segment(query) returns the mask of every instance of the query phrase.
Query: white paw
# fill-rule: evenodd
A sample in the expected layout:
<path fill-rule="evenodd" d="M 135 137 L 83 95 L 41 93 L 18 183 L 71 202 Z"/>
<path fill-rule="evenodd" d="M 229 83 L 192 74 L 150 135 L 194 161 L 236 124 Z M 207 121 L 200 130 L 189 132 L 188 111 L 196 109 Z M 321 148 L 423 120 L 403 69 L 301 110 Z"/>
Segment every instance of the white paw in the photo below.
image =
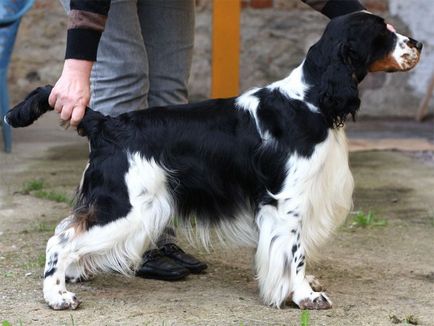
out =
<path fill-rule="evenodd" d="M 311 291 L 306 297 L 302 298 L 297 298 L 293 297 L 293 302 L 297 304 L 298 305 L 300 309 L 317 310 L 321 310 L 328 309 L 332 308 L 332 302 L 324 292 L 315 292 Z"/>
<path fill-rule="evenodd" d="M 64 290 L 62 291 L 60 290 L 56 293 L 51 293 L 44 295 L 44 297 L 49 307 L 55 310 L 75 309 L 80 305 L 80 301 L 77 298 L 74 293 Z"/>

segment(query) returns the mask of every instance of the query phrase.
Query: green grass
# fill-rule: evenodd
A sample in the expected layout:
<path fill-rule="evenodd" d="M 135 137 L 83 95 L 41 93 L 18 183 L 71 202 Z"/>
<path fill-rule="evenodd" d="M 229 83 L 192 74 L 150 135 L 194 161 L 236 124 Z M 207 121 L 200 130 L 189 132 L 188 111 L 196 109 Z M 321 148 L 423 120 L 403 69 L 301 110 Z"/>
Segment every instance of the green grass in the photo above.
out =
<path fill-rule="evenodd" d="M 419 322 L 417 318 L 413 315 L 408 315 L 410 316 L 406 316 L 404 321 L 405 323 L 403 324 L 415 325 L 419 325 Z"/>
<path fill-rule="evenodd" d="M 54 191 L 51 191 L 39 190 L 35 192 L 34 191 L 33 195 L 38 198 L 45 199 L 56 202 L 61 203 L 65 203 L 69 205 L 73 204 L 72 203 L 72 200 L 65 195 Z"/>
<path fill-rule="evenodd" d="M 41 254 L 40 253 L 36 259 L 36 264 L 40 267 L 44 267 L 45 265 L 45 263 L 46 257 L 44 253 Z"/>
<path fill-rule="evenodd" d="M 48 232 L 53 233 L 55 229 L 56 226 L 57 225 L 44 222 L 38 222 L 40 223 L 36 223 L 33 228 L 35 230 L 33 231 L 44 233 L 44 232 Z"/>
<path fill-rule="evenodd" d="M 3 320 L 1 324 L 1 326 L 12 326 L 12 324 L 7 320 Z M 72 314 L 70 314 L 70 320 L 71 326 L 76 326 L 76 324 L 75 322 Z M 24 325 L 21 319 L 20 319 L 16 325 L 22 326 Z M 67 321 L 63 323 L 65 324 L 63 325 L 67 325 L 70 323 Z"/>
<path fill-rule="evenodd" d="M 12 326 L 12 324 L 7 320 L 3 320 L 1 325 L 4 326 Z M 23 326 L 23 323 L 21 319 L 18 321 L 18 325 Z"/>
<path fill-rule="evenodd" d="M 404 317 L 406 318 L 400 318 L 395 315 L 389 315 L 389 318 L 392 324 L 414 325 L 419 325 L 419 322 L 417 318 L 413 315 L 408 315 Z"/>
<path fill-rule="evenodd" d="M 43 180 L 31 180 L 24 183 L 22 193 L 27 195 L 31 195 L 37 198 L 44 199 L 60 203 L 65 203 L 71 206 L 73 200 L 66 195 L 55 191 L 47 191 Z"/>
<path fill-rule="evenodd" d="M 45 258 L 46 258 L 44 253 L 41 253 L 36 257 L 30 260 L 23 265 L 22 266 L 23 269 L 27 270 L 31 270 L 37 268 L 41 268 L 45 266 Z"/>
<path fill-rule="evenodd" d="M 375 214 L 370 211 L 366 213 L 362 211 L 356 211 L 353 215 L 351 222 L 350 227 L 359 227 L 363 228 L 370 227 L 375 227 L 386 226 L 387 224 L 387 220 L 380 218 L 378 218 Z"/>
<path fill-rule="evenodd" d="M 72 314 L 70 314 L 71 321 L 71 325 L 74 326 L 75 326 L 75 322 Z"/>
<path fill-rule="evenodd" d="M 26 229 L 20 232 L 25 234 L 32 233 L 54 233 L 56 226 L 56 224 L 44 222 L 36 222 L 31 224 L 29 229 Z"/>
<path fill-rule="evenodd" d="M 44 184 L 42 180 L 30 180 L 24 184 L 22 192 L 25 194 L 30 194 L 30 192 L 35 191 L 43 190 Z"/>
<path fill-rule="evenodd" d="M 307 310 L 303 310 L 300 316 L 300 325 L 303 326 L 309 326 L 310 316 L 310 312 Z"/>

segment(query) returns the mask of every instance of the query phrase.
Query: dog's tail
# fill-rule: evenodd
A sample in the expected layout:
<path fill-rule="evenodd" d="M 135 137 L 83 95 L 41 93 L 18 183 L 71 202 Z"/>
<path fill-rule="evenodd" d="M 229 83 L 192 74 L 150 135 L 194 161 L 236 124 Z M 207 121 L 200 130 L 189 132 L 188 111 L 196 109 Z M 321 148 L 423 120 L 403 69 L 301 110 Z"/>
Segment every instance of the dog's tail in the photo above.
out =
<path fill-rule="evenodd" d="M 48 111 L 53 110 L 53 108 L 49 106 L 48 101 L 49 96 L 53 87 L 49 85 L 44 87 L 40 87 L 32 91 L 23 101 L 18 104 L 5 115 L 4 120 L 7 124 L 15 128 L 24 127 L 31 125 L 35 121 L 41 116 Z"/>
<path fill-rule="evenodd" d="M 50 84 L 45 86 L 35 89 L 23 101 L 18 104 L 7 113 L 4 118 L 4 122 L 14 128 L 27 127 L 48 111 L 52 111 L 54 109 L 49 105 L 48 100 L 49 96 L 53 88 Z M 86 136 L 89 134 L 87 129 L 92 128 L 94 124 L 105 117 L 101 114 L 88 108 L 86 108 L 85 116 L 77 128 L 78 132 L 81 136 Z"/>

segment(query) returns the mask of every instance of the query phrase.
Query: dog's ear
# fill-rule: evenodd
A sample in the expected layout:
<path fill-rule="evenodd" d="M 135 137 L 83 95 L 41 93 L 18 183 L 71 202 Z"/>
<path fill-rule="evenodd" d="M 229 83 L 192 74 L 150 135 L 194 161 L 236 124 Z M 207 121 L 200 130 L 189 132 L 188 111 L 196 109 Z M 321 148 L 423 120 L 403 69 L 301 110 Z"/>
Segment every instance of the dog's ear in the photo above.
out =
<path fill-rule="evenodd" d="M 356 113 L 360 106 L 360 102 L 358 90 L 358 80 L 353 65 L 354 57 L 349 46 L 341 43 L 336 48 L 329 52 L 331 56 L 328 61 L 328 64 L 324 71 L 321 78 L 319 104 L 321 110 L 326 117 L 329 124 L 335 127 L 342 126 L 349 114 L 354 118 Z"/>

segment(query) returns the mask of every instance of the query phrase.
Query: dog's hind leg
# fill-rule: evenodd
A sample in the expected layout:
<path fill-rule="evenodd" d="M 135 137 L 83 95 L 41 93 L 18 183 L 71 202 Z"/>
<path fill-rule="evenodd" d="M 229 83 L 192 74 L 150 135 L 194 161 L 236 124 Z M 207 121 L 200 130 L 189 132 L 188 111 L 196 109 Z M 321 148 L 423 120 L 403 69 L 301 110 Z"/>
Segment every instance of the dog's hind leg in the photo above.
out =
<path fill-rule="evenodd" d="M 257 214 L 256 221 L 259 231 L 259 238 L 256 256 L 256 265 L 260 291 L 261 296 L 265 304 L 272 306 L 279 307 L 283 306 L 287 299 L 291 298 L 293 302 L 303 309 L 326 309 L 331 307 L 331 303 L 325 294 L 313 291 L 308 281 L 305 277 L 305 254 L 301 239 L 301 230 L 302 226 L 301 219 L 303 212 L 294 209 L 299 206 L 295 204 L 293 209 L 288 209 L 288 205 L 281 205 L 286 200 L 279 200 L 278 206 L 267 205 L 262 207 Z"/>
<path fill-rule="evenodd" d="M 44 281 L 43 288 L 44 298 L 50 307 L 56 310 L 72 308 L 70 309 L 76 309 L 80 303 L 76 297 L 75 294 L 67 291 L 65 285 L 65 274 L 67 269 L 70 264 L 78 261 L 78 257 L 75 256 L 72 251 L 72 239 L 75 234 L 74 228 L 68 228 L 65 230 L 61 231 L 50 238 L 47 244 L 46 255 L 46 260 L 44 272 Z"/>
<path fill-rule="evenodd" d="M 74 283 L 89 280 L 90 276 L 88 272 L 87 273 L 83 264 L 79 262 L 73 262 L 67 267 L 65 279 L 67 283 Z M 74 221 L 74 216 L 70 215 L 64 219 L 56 226 L 55 231 L 55 235 L 58 235 L 62 233 L 71 226 Z"/>
<path fill-rule="evenodd" d="M 136 267 L 140 264 L 143 253 L 161 233 L 169 221 L 171 216 L 170 198 L 165 191 L 164 195 L 155 194 L 145 195 L 144 202 L 138 206 L 133 205 L 131 212 L 126 216 L 104 225 L 96 225 L 85 231 L 76 234 L 73 228 L 69 228 L 55 235 L 48 241 L 47 248 L 43 290 L 45 299 L 50 307 L 57 310 L 64 309 L 77 309 L 79 302 L 74 293 L 67 291 L 65 285 L 66 277 L 80 278 L 103 271 L 116 271 L 123 274 L 132 275 Z"/>
<path fill-rule="evenodd" d="M 56 233 L 47 243 L 47 260 L 45 269 L 44 292 L 44 297 L 50 307 L 54 309 L 74 309 L 78 307 L 79 302 L 73 293 L 66 291 L 65 280 L 68 272 L 73 272 L 75 277 L 85 271 L 85 276 L 103 271 L 116 271 L 123 274 L 132 275 L 136 267 L 140 264 L 143 252 L 156 241 L 169 222 L 173 212 L 173 199 L 167 188 L 166 172 L 156 164 L 154 160 L 148 161 L 138 154 L 130 156 L 129 169 L 124 178 L 127 186 L 128 196 L 131 207 L 128 213 L 123 216 L 118 216 L 110 222 L 99 224 L 97 212 L 108 208 L 103 206 L 97 207 L 85 206 L 87 210 L 93 211 L 95 224 L 88 228 L 84 227 L 79 222 L 79 218 L 65 219 L 56 229 Z M 114 195 L 107 200 L 112 192 L 108 192 L 103 200 L 95 199 L 95 203 L 110 202 L 111 209 L 120 199 Z M 83 206 L 82 210 L 85 217 L 88 215 Z"/>

